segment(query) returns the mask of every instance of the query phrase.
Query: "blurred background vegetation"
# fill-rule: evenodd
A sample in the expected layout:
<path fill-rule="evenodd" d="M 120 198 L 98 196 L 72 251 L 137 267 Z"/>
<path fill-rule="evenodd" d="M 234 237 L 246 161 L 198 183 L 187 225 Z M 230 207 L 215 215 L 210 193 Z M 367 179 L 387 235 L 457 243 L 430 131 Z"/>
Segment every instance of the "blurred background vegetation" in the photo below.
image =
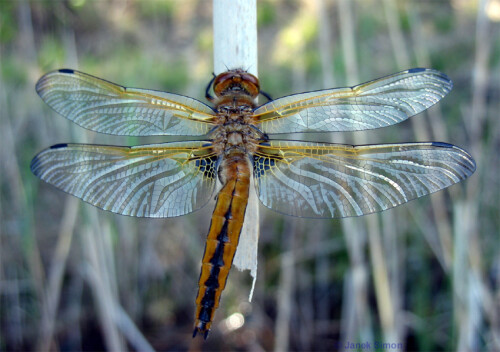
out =
<path fill-rule="evenodd" d="M 59 142 L 89 142 L 124 145 L 174 140 L 170 137 L 143 139 L 98 135 L 78 127 L 51 111 L 34 92 L 35 82 L 46 71 L 65 67 L 78 69 L 123 85 L 174 92 L 202 99 L 212 71 L 211 0 L 147 1 L 120 0 L 12 1 L 0 0 L 0 327 L 0 350 L 149 350 L 337 350 L 349 342 L 387 343 L 378 350 L 458 350 L 500 350 L 500 211 L 499 207 L 500 141 L 500 0 L 398 1 L 394 0 L 258 1 L 259 73 L 262 88 L 274 97 L 305 91 L 359 83 L 411 67 L 431 67 L 447 73 L 454 82 L 454 90 L 440 104 L 400 125 L 364 133 L 289 136 L 296 139 L 357 143 L 385 143 L 435 140 L 452 143 L 466 149 L 475 157 L 479 168 L 470 179 L 447 190 L 379 214 L 344 220 L 310 220 L 282 216 L 262 207 L 259 274 L 252 303 L 248 303 L 249 275 L 232 270 L 209 340 L 191 339 L 199 267 L 212 208 L 208 207 L 185 217 L 159 220 L 129 218 L 100 211 L 45 184 L 31 174 L 29 166 L 32 157 L 43 148 Z"/>

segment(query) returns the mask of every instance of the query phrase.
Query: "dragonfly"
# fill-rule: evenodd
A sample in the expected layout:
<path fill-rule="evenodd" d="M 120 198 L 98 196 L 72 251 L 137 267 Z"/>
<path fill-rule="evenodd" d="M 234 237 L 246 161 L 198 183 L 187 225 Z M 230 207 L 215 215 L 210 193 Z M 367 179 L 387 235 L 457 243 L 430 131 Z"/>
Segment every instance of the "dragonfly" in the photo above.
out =
<path fill-rule="evenodd" d="M 56 112 L 84 128 L 106 134 L 133 136 L 203 136 L 198 140 L 131 146 L 76 144 L 57 144 L 40 152 L 31 162 L 31 171 L 44 181 L 103 210 L 134 217 L 170 218 L 188 214 L 203 207 L 217 194 L 202 261 L 196 305 L 194 338 L 199 332 L 206 340 L 237 249 L 250 195 L 253 191 L 263 205 L 282 214 L 311 218 L 343 218 L 379 212 L 443 189 L 465 179 L 475 172 L 475 161 L 465 150 L 444 142 L 360 145 L 352 145 L 275 139 L 269 136 L 300 132 L 337 132 L 369 130 L 394 125 L 429 108 L 450 92 L 453 83 L 446 75 L 433 69 L 414 68 L 351 87 L 313 91 L 287 96 L 258 105 L 257 97 L 262 94 L 258 78 L 242 69 L 232 69 L 215 76 L 207 87 L 206 96 L 211 105 L 189 97 L 160 91 L 124 87 L 72 69 L 62 69 L 45 74 L 36 85 L 37 94 Z"/>

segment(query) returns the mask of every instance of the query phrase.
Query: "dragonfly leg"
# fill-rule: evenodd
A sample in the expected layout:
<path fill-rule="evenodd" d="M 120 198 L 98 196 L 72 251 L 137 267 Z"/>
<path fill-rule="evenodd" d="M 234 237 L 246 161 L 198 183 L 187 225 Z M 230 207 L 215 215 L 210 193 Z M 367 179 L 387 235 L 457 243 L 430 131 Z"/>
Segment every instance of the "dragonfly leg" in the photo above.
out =
<path fill-rule="evenodd" d="M 267 101 L 272 101 L 273 99 L 269 94 L 261 90 L 258 92 L 267 99 L 269 100 Z"/>
<path fill-rule="evenodd" d="M 216 77 L 215 73 L 212 73 L 213 77 L 212 78 L 208 84 L 206 88 L 206 96 L 205 94 L 206 99 L 210 101 L 210 102 L 214 102 L 215 98 L 209 92 L 212 85 Z"/>

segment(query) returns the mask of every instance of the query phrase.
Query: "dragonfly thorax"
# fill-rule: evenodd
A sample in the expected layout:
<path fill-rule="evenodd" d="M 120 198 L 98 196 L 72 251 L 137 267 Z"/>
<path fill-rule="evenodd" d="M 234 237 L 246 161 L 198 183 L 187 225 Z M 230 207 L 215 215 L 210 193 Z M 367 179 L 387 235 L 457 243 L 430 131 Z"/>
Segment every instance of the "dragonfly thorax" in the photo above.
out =
<path fill-rule="evenodd" d="M 246 115 L 252 114 L 253 110 L 253 103 L 244 101 L 235 97 L 228 99 L 222 99 L 218 104 L 217 108 L 217 112 L 220 116 L 229 117 L 234 120 L 236 118 L 242 117 Z"/>
<path fill-rule="evenodd" d="M 232 132 L 228 134 L 227 143 L 228 146 L 235 146 L 242 145 L 243 143 L 243 135 L 239 132 Z"/>
<path fill-rule="evenodd" d="M 256 106 L 256 99 L 260 90 L 259 80 L 253 75 L 241 69 L 235 69 L 220 74 L 214 79 L 213 88 L 216 98 L 214 102 L 217 115 L 216 122 L 219 126 L 214 130 L 212 134 L 215 150 L 221 154 L 236 148 L 240 149 L 244 152 L 253 152 L 256 146 L 258 140 L 262 139 L 264 135 L 255 126 L 255 124 L 253 112 Z"/>
<path fill-rule="evenodd" d="M 220 155 L 226 155 L 230 154 L 232 150 L 239 150 L 242 152 L 252 154 L 254 153 L 260 140 L 263 140 L 263 134 L 254 126 L 248 124 L 235 122 L 237 123 L 230 123 L 221 125 L 213 131 L 211 135 L 214 151 Z"/>

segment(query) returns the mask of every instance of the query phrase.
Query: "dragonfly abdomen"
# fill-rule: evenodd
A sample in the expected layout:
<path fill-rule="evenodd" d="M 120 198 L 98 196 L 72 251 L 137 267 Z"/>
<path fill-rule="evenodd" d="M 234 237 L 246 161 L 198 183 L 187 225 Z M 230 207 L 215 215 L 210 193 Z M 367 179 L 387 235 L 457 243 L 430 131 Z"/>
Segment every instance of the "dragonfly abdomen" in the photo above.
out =
<path fill-rule="evenodd" d="M 207 238 L 199 282 L 199 289 L 196 301 L 197 306 L 196 313 L 196 321 L 193 336 L 200 332 L 206 338 L 208 334 L 215 312 L 219 304 L 220 296 L 225 287 L 227 279 L 233 260 L 239 240 L 248 201 L 251 170 L 248 159 L 244 153 L 235 152 L 224 160 L 221 164 L 221 175 L 224 185 L 218 194 L 215 209 L 212 216 L 210 228 Z"/>

